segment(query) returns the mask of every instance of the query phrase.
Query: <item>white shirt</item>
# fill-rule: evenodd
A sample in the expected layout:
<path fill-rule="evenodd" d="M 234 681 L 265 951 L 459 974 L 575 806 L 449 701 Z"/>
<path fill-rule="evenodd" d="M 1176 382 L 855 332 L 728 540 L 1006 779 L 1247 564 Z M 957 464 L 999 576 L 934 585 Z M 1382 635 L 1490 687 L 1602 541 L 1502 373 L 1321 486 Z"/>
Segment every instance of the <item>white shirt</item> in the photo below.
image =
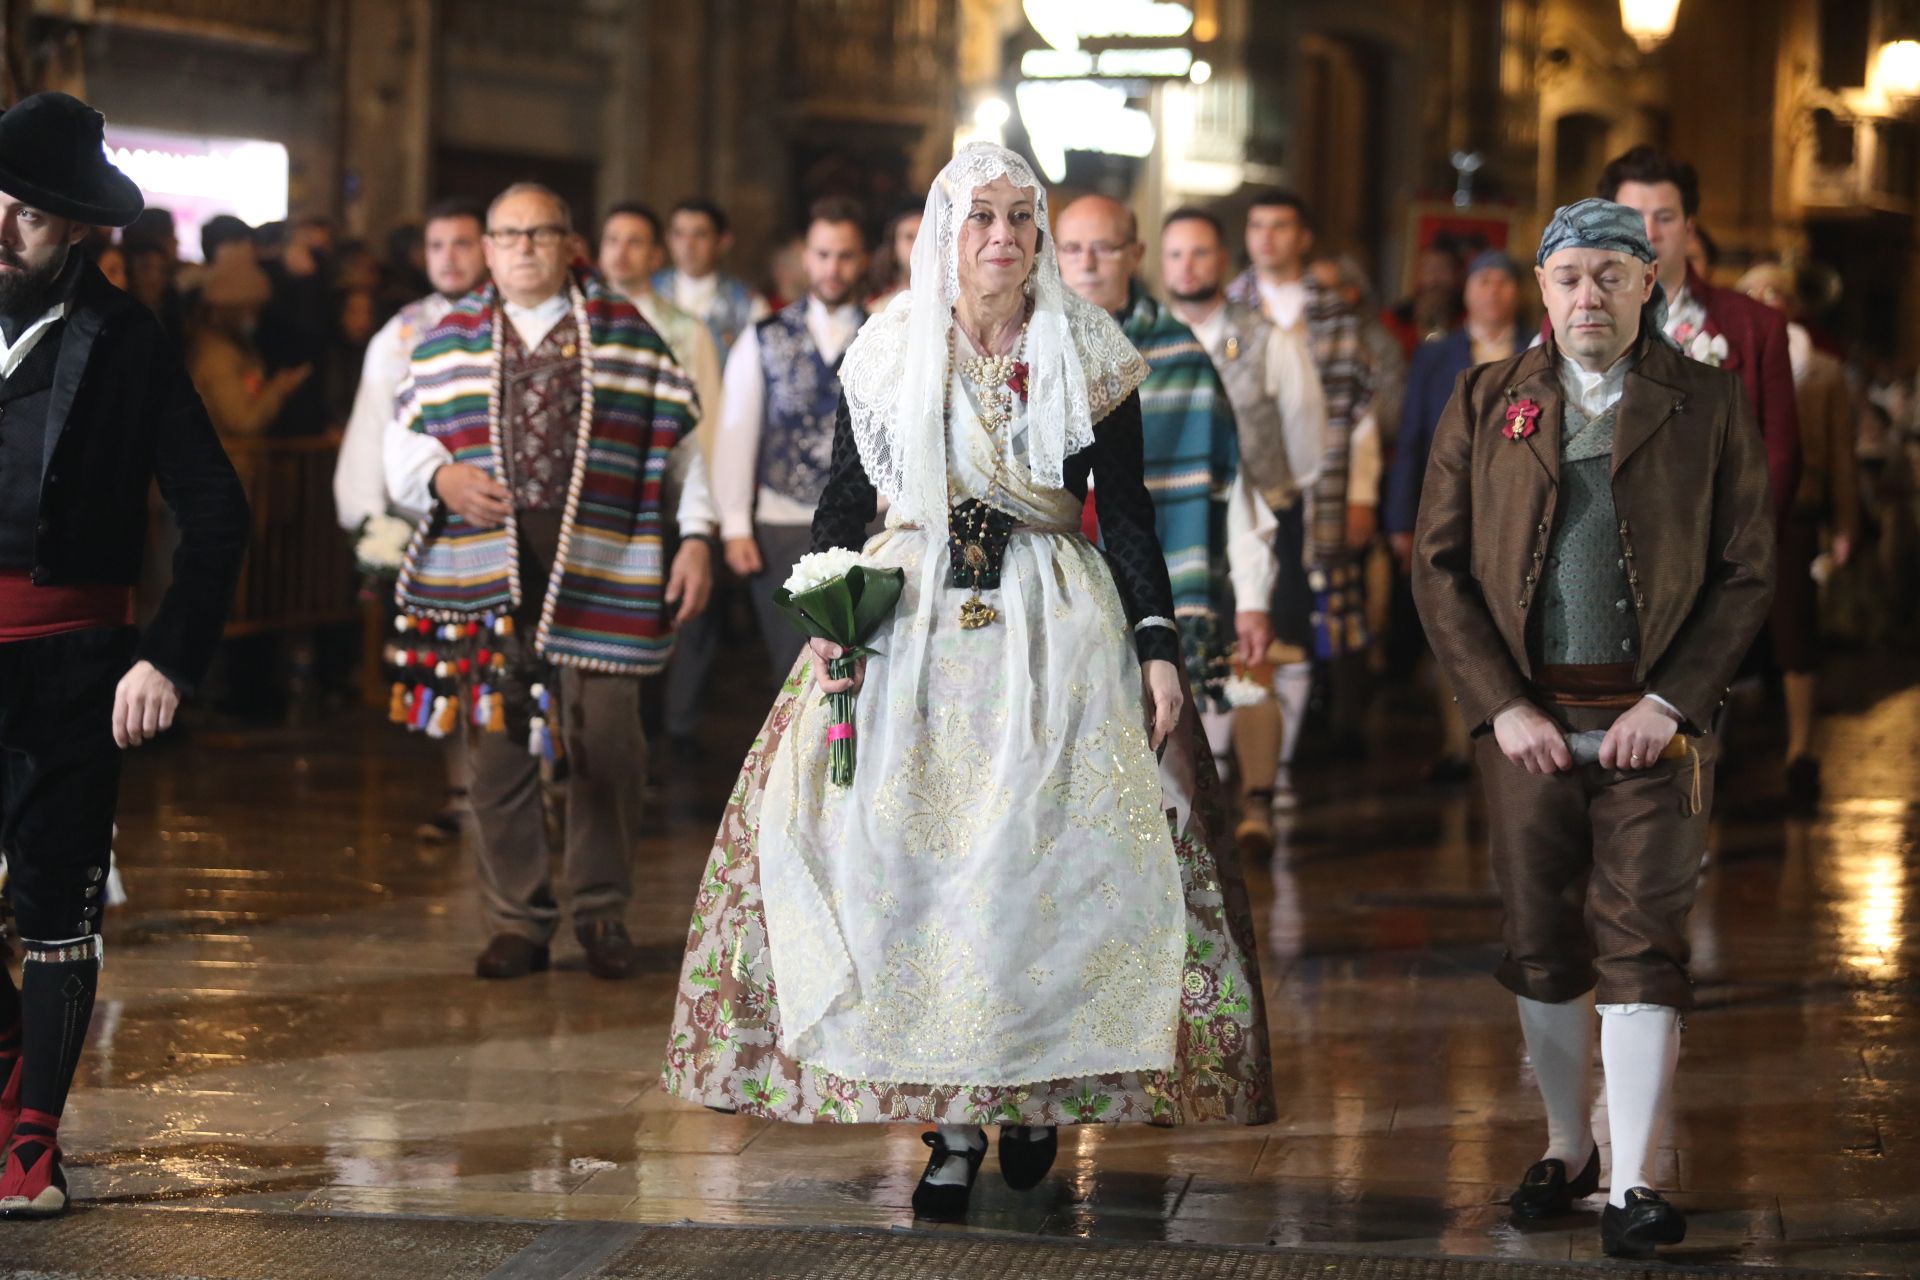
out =
<path fill-rule="evenodd" d="M 65 316 L 66 302 L 61 300 L 23 329 L 16 339 L 10 344 L 5 341 L 4 334 L 0 334 L 0 378 L 11 376 L 39 342 L 49 328 Z"/>
<path fill-rule="evenodd" d="M 817 503 L 804 503 L 755 483 L 767 388 L 755 328 L 748 328 L 735 343 L 725 363 L 718 430 L 715 437 L 713 471 L 714 500 L 719 512 L 721 537 L 728 539 L 751 537 L 755 523 L 789 526 L 811 524 Z M 862 315 L 853 303 L 831 308 L 810 295 L 806 311 L 807 329 L 822 359 L 830 366 L 840 358 L 859 330 Z"/>
<path fill-rule="evenodd" d="M 528 308 L 504 301 L 503 309 L 521 341 L 524 349 L 529 352 L 534 351 L 555 326 L 571 312 L 571 300 L 567 293 L 562 292 Z"/>
<path fill-rule="evenodd" d="M 450 311 L 453 302 L 436 292 L 391 318 L 368 342 L 361 377 L 338 454 L 332 485 L 340 527 L 354 533 L 364 520 L 384 514 L 393 503 L 387 488 L 382 457 L 384 432 L 395 416 L 395 395 L 406 374 L 413 346 Z M 401 513 L 416 521 L 422 512 L 410 509 Z"/>
<path fill-rule="evenodd" d="M 396 414 L 391 414 L 382 439 L 387 487 L 396 506 L 420 512 L 432 511 L 437 502 L 429 485 L 439 467 L 453 463 L 451 451 L 429 434 L 408 430 Z M 706 463 L 691 430 L 669 456 L 667 481 L 680 489 L 676 515 L 682 537 L 713 535 L 716 523 Z M 571 308 L 565 294 L 559 294 L 529 309 L 506 304 L 504 311 L 531 350 Z"/>
<path fill-rule="evenodd" d="M 1624 391 L 1624 381 L 1632 362 L 1625 354 L 1606 370 L 1598 373 L 1589 371 L 1572 358 L 1562 354 L 1559 371 L 1563 392 L 1589 418 L 1597 417 L 1618 402 Z"/>
<path fill-rule="evenodd" d="M 1303 278 L 1281 283 L 1270 283 L 1264 279 L 1257 279 L 1258 291 L 1269 319 L 1283 329 L 1293 330 L 1300 326 L 1307 302 L 1307 291 Z"/>

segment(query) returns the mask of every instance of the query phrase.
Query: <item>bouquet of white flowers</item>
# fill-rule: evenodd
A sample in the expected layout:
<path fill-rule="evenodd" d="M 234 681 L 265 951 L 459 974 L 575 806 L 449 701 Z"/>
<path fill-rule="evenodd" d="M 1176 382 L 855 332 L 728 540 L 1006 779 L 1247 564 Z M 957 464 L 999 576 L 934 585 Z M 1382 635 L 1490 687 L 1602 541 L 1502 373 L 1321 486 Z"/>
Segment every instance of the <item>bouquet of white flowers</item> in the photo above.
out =
<path fill-rule="evenodd" d="M 851 679 L 860 659 L 879 652 L 865 645 L 896 606 L 905 581 L 902 570 L 885 568 L 848 549 L 833 549 L 802 556 L 783 587 L 774 592 L 774 602 L 805 634 L 840 646 L 843 653 L 828 663 L 829 678 Z M 828 731 L 830 780 L 840 787 L 851 784 L 856 756 L 853 721 L 855 693 L 850 689 L 826 696 L 832 715 Z"/>
<path fill-rule="evenodd" d="M 355 542 L 355 558 L 362 573 L 391 577 L 397 573 L 415 527 L 404 519 L 385 513 L 365 518 L 358 531 Z"/>

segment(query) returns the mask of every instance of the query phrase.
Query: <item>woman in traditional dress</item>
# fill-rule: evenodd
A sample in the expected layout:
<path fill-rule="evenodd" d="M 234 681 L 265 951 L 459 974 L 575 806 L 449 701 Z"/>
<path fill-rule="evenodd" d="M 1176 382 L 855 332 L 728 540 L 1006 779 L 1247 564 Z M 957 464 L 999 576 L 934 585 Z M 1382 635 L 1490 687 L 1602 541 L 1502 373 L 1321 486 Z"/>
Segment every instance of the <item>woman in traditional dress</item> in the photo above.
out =
<path fill-rule="evenodd" d="M 1264 1007 L 1249 913 L 1211 760 L 1181 679 L 1169 584 L 1143 479 L 1139 386 L 1147 367 L 1108 315 L 1064 289 L 1048 229 L 1046 193 L 1024 160 L 1001 147 L 969 144 L 934 181 L 912 257 L 911 288 L 865 325 L 846 355 L 831 475 L 814 526 L 814 549 L 858 548 L 884 494 L 887 527 L 863 546 L 867 559 L 904 571 L 904 591 L 859 679 L 853 785 L 829 782 L 827 741 L 828 643 L 803 653 L 743 766 L 698 896 L 663 1078 L 670 1092 L 712 1107 L 796 1122 L 903 1122 L 936 1125 L 914 1208 L 927 1218 L 961 1215 L 988 1146 L 981 1124 L 999 1124 L 999 1168 L 1012 1187 L 1036 1186 L 1053 1163 L 1061 1123 L 1271 1121 L 1274 1111 Z M 1106 559 L 1079 531 L 1089 473 L 1095 480 Z"/>

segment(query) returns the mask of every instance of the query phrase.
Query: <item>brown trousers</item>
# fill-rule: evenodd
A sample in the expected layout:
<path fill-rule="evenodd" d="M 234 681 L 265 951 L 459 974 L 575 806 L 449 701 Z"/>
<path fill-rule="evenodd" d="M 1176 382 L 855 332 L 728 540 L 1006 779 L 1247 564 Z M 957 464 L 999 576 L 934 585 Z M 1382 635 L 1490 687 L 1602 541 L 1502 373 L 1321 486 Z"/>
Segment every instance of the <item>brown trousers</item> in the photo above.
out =
<path fill-rule="evenodd" d="M 640 679 L 631 676 L 601 675 L 560 667 L 555 695 L 560 704 L 560 733 L 567 760 L 566 780 L 559 784 L 566 816 L 562 874 L 576 926 L 597 919 L 622 920 L 632 893 L 631 857 L 638 837 L 647 754 L 640 714 Z M 470 796 L 478 837 L 478 875 L 484 920 L 490 934 L 516 933 L 541 943 L 550 939 L 559 924 L 544 811 L 540 763 L 517 734 L 470 732 Z M 531 644 L 546 578 L 557 545 L 558 519 L 550 513 L 521 513 L 521 570 L 526 588 L 510 646 Z"/>
<path fill-rule="evenodd" d="M 1505 910 L 1503 938 L 1507 951 L 1495 974 L 1509 990 L 1534 1000 L 1559 1004 L 1594 989 L 1599 1003 L 1651 1003 L 1685 1010 L 1692 1007 L 1687 928 L 1711 812 L 1714 744 L 1707 735 L 1689 740 L 1699 754 L 1698 812 L 1694 805 L 1695 761 L 1690 757 L 1638 771 L 1607 770 L 1596 764 L 1549 776 L 1533 775 L 1507 760 L 1490 731 L 1479 736 L 1475 748 L 1489 808 L 1492 867 Z M 1620 712 L 1540 704 L 1567 731 L 1606 729 Z"/>

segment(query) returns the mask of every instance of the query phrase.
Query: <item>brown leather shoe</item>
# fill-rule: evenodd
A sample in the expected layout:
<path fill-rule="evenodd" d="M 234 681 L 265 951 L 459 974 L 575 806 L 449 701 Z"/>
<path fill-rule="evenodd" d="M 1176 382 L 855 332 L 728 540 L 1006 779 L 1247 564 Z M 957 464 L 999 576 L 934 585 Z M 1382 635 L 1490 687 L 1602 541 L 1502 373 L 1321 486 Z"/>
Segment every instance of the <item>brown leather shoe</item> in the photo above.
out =
<path fill-rule="evenodd" d="M 1272 856 L 1275 840 L 1271 816 L 1272 792 L 1264 789 L 1251 789 L 1246 792 L 1242 804 L 1242 815 L 1235 833 L 1236 843 L 1243 857 L 1262 859 Z"/>
<path fill-rule="evenodd" d="M 577 926 L 577 936 L 585 952 L 587 968 L 593 976 L 610 980 L 621 980 L 630 976 L 635 954 L 635 949 L 625 925 L 617 920 L 593 920 Z"/>
<path fill-rule="evenodd" d="M 549 948 L 518 934 L 502 933 L 494 937 L 476 962 L 476 976 L 483 979 L 517 979 L 549 968 Z"/>

